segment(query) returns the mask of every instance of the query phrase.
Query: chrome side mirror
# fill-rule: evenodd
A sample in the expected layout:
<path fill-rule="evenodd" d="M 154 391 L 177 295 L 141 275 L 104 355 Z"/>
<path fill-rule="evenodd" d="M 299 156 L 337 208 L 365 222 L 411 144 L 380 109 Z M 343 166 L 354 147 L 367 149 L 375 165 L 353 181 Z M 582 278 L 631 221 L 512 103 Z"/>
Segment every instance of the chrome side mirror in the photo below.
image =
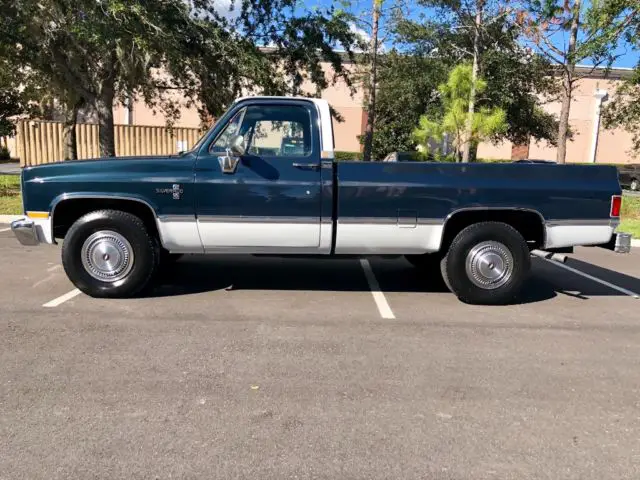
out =
<path fill-rule="evenodd" d="M 218 159 L 221 171 L 226 174 L 234 174 L 237 168 L 241 156 L 245 154 L 244 141 L 244 137 L 241 135 L 237 135 L 230 141 L 227 147 L 225 156 L 219 156 Z"/>
<path fill-rule="evenodd" d="M 245 154 L 244 139 L 243 135 L 237 135 L 232 138 L 227 148 L 227 152 L 229 156 L 234 156 L 239 157 Z"/>

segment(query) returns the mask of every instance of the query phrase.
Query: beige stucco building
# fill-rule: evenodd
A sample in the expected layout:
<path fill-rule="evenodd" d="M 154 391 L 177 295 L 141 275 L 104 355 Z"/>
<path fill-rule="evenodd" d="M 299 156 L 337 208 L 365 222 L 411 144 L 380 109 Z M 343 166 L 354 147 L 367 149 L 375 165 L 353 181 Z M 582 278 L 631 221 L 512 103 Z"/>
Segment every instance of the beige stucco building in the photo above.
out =
<path fill-rule="evenodd" d="M 612 130 L 604 129 L 600 121 L 600 108 L 614 97 L 617 85 L 626 77 L 631 76 L 632 70 L 616 68 L 609 71 L 606 80 L 602 69 L 597 69 L 590 73 L 588 68 L 578 67 L 578 73 L 585 76 L 579 82 L 574 94 L 570 114 L 570 121 L 573 137 L 567 144 L 567 162 L 623 163 L 640 162 L 640 158 L 634 158 L 631 149 L 631 134 L 623 130 Z M 343 82 L 339 82 L 323 92 L 323 96 L 344 119 L 343 123 L 335 123 L 335 137 L 336 149 L 342 151 L 359 151 L 361 147 L 358 138 L 363 132 L 365 119 L 363 107 L 363 89 L 358 86 L 353 94 Z M 479 146 L 478 157 L 494 159 L 527 158 L 555 160 L 556 149 L 545 142 L 538 142 L 531 140 L 528 146 L 514 147 L 509 141 L 495 145 L 491 143 L 484 143 Z M 142 102 L 134 102 L 129 112 L 122 105 L 115 108 L 115 123 L 131 123 L 141 125 L 165 125 L 165 118 L 161 115 L 155 114 Z M 184 107 L 177 126 L 195 127 L 200 125 L 200 119 L 195 107 L 188 108 Z M 544 105 L 545 109 L 557 115 L 560 111 L 560 103 L 556 101 Z"/>
<path fill-rule="evenodd" d="M 615 68 L 609 71 L 606 80 L 603 76 L 604 70 L 598 69 L 589 74 L 590 68 L 578 67 L 578 73 L 586 76 L 579 81 L 572 100 L 570 114 L 570 125 L 574 136 L 567 144 L 567 162 L 624 163 L 640 162 L 640 158 L 634 156 L 632 150 L 632 134 L 621 129 L 604 129 L 600 120 L 601 108 L 615 96 L 617 87 L 623 79 L 632 75 L 632 69 Z M 482 144 L 477 155 L 482 158 L 513 158 L 519 149 L 514 147 L 509 141 L 498 145 Z M 550 160 L 556 160 L 556 148 L 545 142 L 538 142 L 531 140 L 522 153 L 528 148 L 527 158 Z M 543 105 L 547 111 L 559 115 L 561 106 L 559 100 Z"/>
<path fill-rule="evenodd" d="M 590 73 L 586 67 L 578 67 L 578 73 L 585 76 L 579 82 L 575 91 L 571 107 L 570 120 L 573 137 L 568 143 L 567 152 L 567 162 L 623 163 L 640 163 L 640 158 L 634 157 L 631 150 L 632 142 L 630 133 L 623 130 L 605 130 L 599 120 L 601 107 L 614 97 L 617 85 L 625 78 L 632 74 L 632 70 L 619 68 L 610 70 L 605 79 L 603 69 L 597 69 Z M 361 151 L 361 146 L 358 138 L 364 130 L 365 118 L 363 107 L 363 88 L 357 85 L 353 93 L 343 82 L 338 82 L 323 92 L 323 96 L 344 119 L 342 123 L 334 122 L 336 149 L 340 151 Z M 528 145 L 513 146 L 509 141 L 498 144 L 484 143 L 479 146 L 478 157 L 492 159 L 530 158 L 536 159 L 555 160 L 556 149 L 545 142 L 538 142 L 531 140 Z M 153 126 L 165 126 L 166 118 L 160 113 L 155 112 L 142 101 L 132 101 L 130 106 L 116 105 L 114 109 L 115 124 L 123 124 Z M 201 121 L 195 106 L 187 107 L 187 102 L 179 97 L 179 93 L 175 92 L 175 99 L 183 103 L 180 116 L 175 125 L 182 127 L 201 127 Z M 557 101 L 545 104 L 544 108 L 553 113 L 559 114 L 561 104 Z M 9 147 L 14 154 L 13 142 L 9 140 Z"/>

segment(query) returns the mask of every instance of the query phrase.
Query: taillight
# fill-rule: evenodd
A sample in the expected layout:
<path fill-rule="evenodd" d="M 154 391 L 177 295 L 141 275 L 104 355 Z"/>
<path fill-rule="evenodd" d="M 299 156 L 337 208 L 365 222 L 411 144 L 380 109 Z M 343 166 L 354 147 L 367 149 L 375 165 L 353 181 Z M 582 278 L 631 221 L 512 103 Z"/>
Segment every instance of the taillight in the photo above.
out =
<path fill-rule="evenodd" d="M 619 217 L 621 212 L 622 198 L 619 194 L 614 196 L 613 197 L 612 195 L 610 216 L 613 217 Z"/>

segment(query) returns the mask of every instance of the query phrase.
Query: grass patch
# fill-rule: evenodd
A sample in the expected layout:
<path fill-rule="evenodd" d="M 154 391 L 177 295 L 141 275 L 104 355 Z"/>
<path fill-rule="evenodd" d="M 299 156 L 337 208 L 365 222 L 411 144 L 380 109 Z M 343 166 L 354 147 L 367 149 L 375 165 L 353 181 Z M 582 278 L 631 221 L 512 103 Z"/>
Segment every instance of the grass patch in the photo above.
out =
<path fill-rule="evenodd" d="M 616 230 L 620 232 L 630 233 L 633 238 L 640 238 L 640 219 L 623 219 L 621 222 L 619 228 Z"/>
<path fill-rule="evenodd" d="M 640 197 L 634 196 L 624 195 L 621 210 L 621 222 L 617 231 L 623 232 L 631 234 L 633 238 L 640 238 Z"/>
<path fill-rule="evenodd" d="M 621 210 L 621 217 L 625 219 L 636 219 L 640 220 L 640 197 L 636 196 L 624 195 L 623 198 Z"/>
<path fill-rule="evenodd" d="M 20 176 L 16 175 L 0 175 L 0 214 L 7 215 L 16 215 L 22 213 L 22 201 L 20 189 Z"/>

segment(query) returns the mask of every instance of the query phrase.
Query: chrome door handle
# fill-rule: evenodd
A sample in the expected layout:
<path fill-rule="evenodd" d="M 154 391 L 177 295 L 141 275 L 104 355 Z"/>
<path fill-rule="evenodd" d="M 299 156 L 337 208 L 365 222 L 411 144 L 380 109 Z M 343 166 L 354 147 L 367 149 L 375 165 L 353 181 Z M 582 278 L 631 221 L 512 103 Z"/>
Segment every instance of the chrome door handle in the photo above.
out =
<path fill-rule="evenodd" d="M 293 167 L 303 169 L 307 169 L 318 170 L 320 167 L 320 165 L 315 163 L 292 163 Z"/>

